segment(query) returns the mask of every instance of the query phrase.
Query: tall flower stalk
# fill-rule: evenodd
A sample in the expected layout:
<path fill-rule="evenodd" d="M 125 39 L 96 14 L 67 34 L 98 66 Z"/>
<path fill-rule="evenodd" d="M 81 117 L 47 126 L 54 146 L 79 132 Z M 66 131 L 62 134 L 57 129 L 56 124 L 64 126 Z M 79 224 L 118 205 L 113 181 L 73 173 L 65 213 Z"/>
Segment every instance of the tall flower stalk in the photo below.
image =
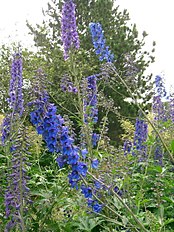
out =
<path fill-rule="evenodd" d="M 163 100 L 166 96 L 166 92 L 162 77 L 158 75 L 157 75 L 155 79 L 155 94 L 153 100 L 153 106 L 152 104 L 153 112 L 155 117 L 154 118 L 156 122 L 158 125 L 159 127 L 159 123 L 162 122 L 166 121 L 167 119 L 166 111 L 165 106 Z"/>
<path fill-rule="evenodd" d="M 148 126 L 146 122 L 142 119 L 137 117 L 135 127 L 134 142 L 133 140 L 134 150 L 133 155 L 137 155 L 139 159 L 139 162 L 146 161 L 147 159 L 147 145 L 145 143 L 147 139 L 148 133 Z"/>
<path fill-rule="evenodd" d="M 11 109 L 10 113 L 7 114 L 3 121 L 2 138 L 2 144 L 4 144 L 10 133 L 11 124 L 14 117 L 15 119 L 16 115 L 21 117 L 23 113 L 24 109 L 23 102 L 23 98 L 22 87 L 23 83 L 22 70 L 22 58 L 20 53 L 15 53 L 13 57 L 13 59 L 11 67 L 11 76 L 9 90 L 9 99 L 8 97 L 9 108 Z"/>
<path fill-rule="evenodd" d="M 34 79 L 38 78 L 37 85 L 33 86 L 34 93 L 37 98 L 33 100 L 30 104 L 33 108 L 33 110 L 30 114 L 30 118 L 32 123 L 36 128 L 37 132 L 42 135 L 43 139 L 45 142 L 50 153 L 55 152 L 59 154 L 56 160 L 60 168 L 66 166 L 70 168 L 70 171 L 68 175 L 69 182 L 71 187 L 77 189 L 81 188 L 82 193 L 84 194 L 85 198 L 90 199 L 92 204 L 90 205 L 93 209 L 93 210 L 97 212 L 101 211 L 102 207 L 97 201 L 93 199 L 92 189 L 84 184 L 81 184 L 82 180 L 86 177 L 88 169 L 87 164 L 79 159 L 84 153 L 84 151 L 74 144 L 74 139 L 70 136 L 69 128 L 65 125 L 64 120 L 62 116 L 57 114 L 57 110 L 55 106 L 49 102 L 49 98 L 45 90 L 44 84 L 42 84 L 42 78 L 41 80 L 43 74 L 39 71 L 39 75 Z M 92 163 L 96 167 L 96 163 Z M 40 78 L 40 84 L 38 83 Z"/>
<path fill-rule="evenodd" d="M 162 77 L 159 75 L 157 75 L 155 79 L 155 95 L 153 99 L 153 105 L 152 105 L 154 117 L 155 123 L 160 133 L 164 131 L 163 123 L 168 119 L 167 111 L 165 105 L 163 101 L 166 95 L 166 92 Z M 156 137 L 156 143 L 154 149 L 154 158 L 156 163 L 161 166 L 163 165 L 163 159 L 164 153 L 162 145 L 157 135 Z"/>
<path fill-rule="evenodd" d="M 69 53 L 70 49 L 79 49 L 80 45 L 79 38 L 77 31 L 76 21 L 75 12 L 75 5 L 72 0 L 67 0 L 63 5 L 62 11 L 61 28 L 61 35 L 63 44 L 64 52 L 64 58 L 65 60 L 69 57 Z"/>
<path fill-rule="evenodd" d="M 107 62 L 113 62 L 114 58 L 114 56 L 109 49 L 109 46 L 106 45 L 106 38 L 105 40 L 104 35 L 101 24 L 99 23 L 95 23 L 91 22 L 89 25 L 90 30 L 93 44 L 95 51 L 96 55 L 100 56 L 99 57 L 100 62 L 101 61 L 105 60 Z"/>
<path fill-rule="evenodd" d="M 27 186 L 27 181 L 29 177 L 26 174 L 26 167 L 28 163 L 27 153 L 29 144 L 28 145 L 25 129 L 21 122 L 21 118 L 23 117 L 24 108 L 23 103 L 23 98 L 22 87 L 23 83 L 22 72 L 22 58 L 20 53 L 15 53 L 12 63 L 11 70 L 11 76 L 9 92 L 9 105 L 11 112 L 6 116 L 3 124 L 2 137 L 2 142 L 6 145 L 7 149 L 5 151 L 11 160 L 8 165 L 9 171 L 7 175 L 7 188 L 5 192 L 5 207 L 6 217 L 8 220 L 5 231 L 9 231 L 16 226 L 16 227 L 22 231 L 26 231 L 24 216 L 27 209 L 27 204 L 30 203 L 29 194 L 28 195 L 29 189 Z"/>
<path fill-rule="evenodd" d="M 84 110 L 83 108 L 84 116 L 84 122 L 87 123 L 91 122 L 96 123 L 98 121 L 98 117 L 97 100 L 97 76 L 95 75 L 93 75 L 86 78 L 86 86 L 84 86 L 83 93 L 84 95 L 83 100 L 83 104 Z"/>

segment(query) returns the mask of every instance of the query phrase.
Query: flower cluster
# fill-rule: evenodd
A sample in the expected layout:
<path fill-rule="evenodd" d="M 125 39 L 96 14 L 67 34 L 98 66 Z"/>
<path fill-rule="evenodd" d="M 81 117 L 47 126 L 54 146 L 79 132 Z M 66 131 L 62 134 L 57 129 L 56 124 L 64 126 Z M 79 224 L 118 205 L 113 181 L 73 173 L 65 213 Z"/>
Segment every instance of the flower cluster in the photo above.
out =
<path fill-rule="evenodd" d="M 10 133 L 11 124 L 12 118 L 16 117 L 16 115 L 22 116 L 23 110 L 24 110 L 23 103 L 23 98 L 22 87 L 23 83 L 22 70 L 22 58 L 20 53 L 15 53 L 13 57 L 11 68 L 11 76 L 9 90 L 9 95 L 8 102 L 12 112 L 7 114 L 3 121 L 2 130 L 2 135 L 1 140 L 3 145 L 4 144 Z"/>
<path fill-rule="evenodd" d="M 98 116 L 97 99 L 97 77 L 96 75 L 92 75 L 92 76 L 87 77 L 86 82 L 86 86 L 84 86 L 83 94 L 84 92 L 83 102 L 84 120 L 85 123 L 87 123 L 91 122 L 96 123 L 98 120 Z"/>
<path fill-rule="evenodd" d="M 146 122 L 142 119 L 138 118 L 137 117 L 135 127 L 135 131 L 133 145 L 135 149 L 133 152 L 133 156 L 134 155 L 138 155 L 139 157 L 139 161 L 145 161 L 147 158 L 147 145 L 146 147 L 145 143 L 147 139 L 148 131 L 148 126 Z M 138 153 L 135 154 L 135 150 Z"/>
<path fill-rule="evenodd" d="M 166 95 L 166 92 L 163 81 L 161 76 L 157 75 L 155 79 L 155 96 L 153 98 L 153 113 L 155 114 L 155 118 L 154 118 L 157 122 L 160 121 L 166 121 L 167 119 L 165 108 L 163 103 L 162 100 Z"/>
<path fill-rule="evenodd" d="M 33 111 L 30 115 L 31 121 L 36 127 L 37 132 L 43 136 L 44 141 L 45 141 L 49 151 L 52 152 L 58 151 L 57 142 L 57 137 L 59 124 L 61 123 L 61 119 L 60 121 L 59 118 L 56 114 L 56 107 L 52 104 L 47 104 L 47 105 L 43 110 L 42 105 L 43 104 L 40 104 L 37 110 Z"/>
<path fill-rule="evenodd" d="M 11 164 L 11 172 L 8 176 L 7 178 L 8 182 L 8 186 L 6 191 L 5 192 L 5 196 L 6 218 L 10 218 L 10 219 L 6 226 L 6 231 L 10 231 L 10 229 L 14 227 L 17 223 L 22 229 L 22 225 L 24 224 L 22 216 L 25 216 L 23 215 L 27 210 L 27 205 L 31 203 L 33 203 L 32 202 L 29 197 L 29 189 L 27 186 L 27 181 L 29 178 L 26 173 L 27 172 L 25 166 L 29 165 L 27 156 L 28 152 L 29 143 L 27 142 L 27 138 L 25 134 L 25 130 L 24 128 L 20 128 L 19 130 L 18 128 L 17 140 L 16 138 L 13 142 L 13 146 L 11 148 L 12 159 Z"/>
<path fill-rule="evenodd" d="M 77 91 L 77 86 L 76 88 L 72 82 L 71 82 L 69 77 L 68 76 L 64 76 L 61 80 L 60 88 L 61 86 L 61 88 L 64 92 L 77 93 L 78 89 Z"/>
<path fill-rule="evenodd" d="M 154 153 L 154 159 L 157 165 L 158 165 L 162 166 L 163 164 L 163 156 L 164 152 L 163 154 L 163 149 L 158 137 L 157 136 L 155 146 L 154 150 L 155 148 Z"/>
<path fill-rule="evenodd" d="M 70 185 L 73 189 L 74 188 L 78 189 L 81 182 L 85 178 L 87 174 L 88 168 L 86 163 L 80 161 L 80 153 L 84 155 L 88 153 L 86 149 L 83 149 L 81 152 L 80 149 L 74 145 L 74 141 L 69 134 L 68 128 L 66 126 L 62 126 L 58 140 L 61 146 L 60 154 L 57 159 L 56 159 L 59 166 L 61 168 L 65 165 L 70 165 L 68 166 L 72 169 L 68 176 Z M 92 187 L 88 187 L 83 184 L 82 183 L 81 188 L 82 192 L 85 198 L 86 198 L 92 202 L 93 202 L 93 205 L 88 205 L 91 206 L 94 212 L 98 212 L 101 211 L 102 207 L 97 201 L 93 199 Z M 99 163 L 97 159 L 93 160 L 92 160 L 91 164 L 92 168 L 96 169 L 97 168 Z"/>
<path fill-rule="evenodd" d="M 69 51 L 72 47 L 78 49 L 79 49 L 80 45 L 79 39 L 77 31 L 76 23 L 75 10 L 75 5 L 72 0 L 66 0 L 64 4 L 62 10 L 61 30 L 62 34 L 62 39 L 64 50 L 64 59 L 66 60 L 69 56 Z"/>
<path fill-rule="evenodd" d="M 164 104 L 162 100 L 166 97 L 166 92 L 164 84 L 163 79 L 161 76 L 157 75 L 155 79 L 155 95 L 153 99 L 153 108 L 154 118 L 156 125 L 158 128 L 160 132 L 164 130 L 164 128 L 162 123 L 166 121 L 168 118 L 167 111 Z M 162 166 L 163 162 L 163 150 L 158 136 L 156 136 L 156 142 L 154 145 L 154 159 L 156 163 L 157 164 Z"/>
<path fill-rule="evenodd" d="M 99 55 L 99 60 L 101 61 L 106 60 L 108 62 L 113 62 L 114 58 L 114 56 L 109 49 L 109 46 L 106 46 L 106 40 L 105 40 L 101 24 L 99 23 L 90 23 L 89 25 L 92 38 L 93 46 L 94 46 L 96 55 Z"/>
<path fill-rule="evenodd" d="M 14 56 L 12 63 L 11 70 L 11 76 L 9 92 L 9 104 L 12 110 L 19 113 L 21 116 L 22 114 L 24 109 L 23 106 L 23 100 L 22 87 L 23 83 L 22 70 L 22 58 L 20 53 L 16 53 Z"/>
<path fill-rule="evenodd" d="M 132 142 L 128 140 L 125 140 L 124 143 L 123 147 L 124 155 L 126 155 L 130 153 L 132 149 Z"/>
<path fill-rule="evenodd" d="M 173 93 L 170 97 L 170 105 L 169 109 L 170 107 L 169 117 L 173 123 L 174 121 L 174 98 Z"/>
<path fill-rule="evenodd" d="M 11 115 L 9 114 L 7 114 L 5 118 L 3 120 L 2 126 L 2 130 L 1 141 L 4 146 L 5 142 L 9 136 L 10 135 L 10 131 L 11 125 L 10 127 L 11 121 Z"/>
<path fill-rule="evenodd" d="M 20 121 L 24 110 L 23 105 L 23 100 L 22 87 L 23 83 L 22 76 L 22 59 L 20 54 L 16 53 L 13 58 L 11 70 L 11 76 L 9 92 L 9 105 L 12 112 L 8 114 L 5 118 L 3 123 L 2 140 L 3 144 L 8 138 L 9 145 L 9 150 L 11 161 L 9 164 L 9 171 L 7 175 L 7 188 L 5 192 L 5 196 L 6 218 L 9 220 L 6 226 L 6 231 L 8 231 L 16 225 L 23 227 L 24 223 L 23 215 L 27 208 L 27 204 L 30 203 L 28 192 L 29 192 L 29 188 L 27 186 L 27 181 L 29 177 L 26 175 L 26 171 L 25 167 L 29 164 L 27 160 L 28 148 L 29 145 L 26 141 L 26 137 L 25 130 L 22 125 Z M 16 135 L 12 140 L 11 135 L 15 134 Z"/>
<path fill-rule="evenodd" d="M 157 75 L 155 79 L 155 85 L 156 95 L 160 95 L 161 97 L 165 97 L 167 93 L 166 92 L 163 80 L 161 76 Z"/>

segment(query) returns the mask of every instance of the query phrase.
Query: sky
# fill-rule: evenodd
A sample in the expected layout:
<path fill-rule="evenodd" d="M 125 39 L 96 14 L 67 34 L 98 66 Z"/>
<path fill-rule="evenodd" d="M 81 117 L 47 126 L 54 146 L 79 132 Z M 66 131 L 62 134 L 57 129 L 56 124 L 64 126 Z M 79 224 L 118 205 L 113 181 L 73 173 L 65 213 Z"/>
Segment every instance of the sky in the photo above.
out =
<path fill-rule="evenodd" d="M 136 23 L 138 30 L 140 34 L 145 30 L 149 35 L 146 40 L 147 42 L 145 49 L 151 49 L 151 45 L 153 41 L 156 41 L 156 52 L 154 53 L 156 60 L 154 64 L 147 70 L 155 75 L 164 74 L 166 81 L 166 86 L 169 90 L 171 83 L 174 87 L 174 71 L 173 67 L 174 41 L 174 26 L 173 28 L 174 17 L 173 10 L 174 12 L 173 1 L 171 0 L 116 0 L 115 3 L 116 5 L 120 5 L 120 10 L 127 9 L 130 15 L 131 21 L 132 23 Z M 31 47 L 32 41 L 32 37 L 28 35 L 28 30 L 26 26 L 26 20 L 27 20 L 34 25 L 37 23 L 41 23 L 43 20 L 42 8 L 46 10 L 48 0 L 0 0 L 0 44 L 3 43 L 17 42 L 21 41 L 22 45 L 26 46 Z"/>

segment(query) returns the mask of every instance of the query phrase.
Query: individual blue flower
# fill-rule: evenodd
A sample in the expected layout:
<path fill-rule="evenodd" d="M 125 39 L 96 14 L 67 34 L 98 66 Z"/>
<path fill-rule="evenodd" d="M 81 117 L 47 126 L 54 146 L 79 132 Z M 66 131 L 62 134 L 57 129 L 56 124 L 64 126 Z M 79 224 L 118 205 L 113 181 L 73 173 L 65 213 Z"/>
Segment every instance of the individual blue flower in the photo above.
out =
<path fill-rule="evenodd" d="M 102 211 L 103 207 L 103 205 L 99 204 L 97 200 L 89 199 L 88 200 L 88 206 L 91 207 L 94 212 L 99 213 Z"/>
<path fill-rule="evenodd" d="M 82 157 L 85 159 L 87 154 L 88 154 L 88 150 L 85 148 L 81 150 Z"/>
<path fill-rule="evenodd" d="M 68 164 L 73 165 L 77 164 L 77 163 L 79 159 L 79 155 L 75 152 L 71 154 L 68 156 Z"/>
<path fill-rule="evenodd" d="M 60 86 L 63 91 L 63 92 L 67 92 L 76 94 L 78 92 L 77 87 L 76 88 L 72 82 L 71 80 L 70 82 L 70 77 L 66 75 L 61 79 L 61 83 Z"/>
<path fill-rule="evenodd" d="M 94 181 L 94 185 L 96 189 L 101 189 L 102 188 L 102 184 L 98 181 Z"/>
<path fill-rule="evenodd" d="M 92 159 L 91 166 L 92 168 L 97 169 L 99 165 L 99 163 L 98 159 L 94 159 L 93 161 Z"/>
<path fill-rule="evenodd" d="M 99 134 L 95 133 L 93 133 L 92 136 L 92 145 L 95 147 L 96 146 L 98 141 L 100 137 Z"/>
<path fill-rule="evenodd" d="M 70 180 L 77 181 L 81 179 L 78 171 L 77 170 L 73 170 L 68 176 Z"/>
<path fill-rule="evenodd" d="M 76 170 L 79 174 L 79 175 L 86 176 L 87 172 L 88 169 L 86 164 L 82 162 L 78 162 L 78 163 L 72 166 L 72 170 Z"/>
<path fill-rule="evenodd" d="M 56 159 L 56 161 L 61 169 L 62 168 L 67 164 L 67 156 L 65 155 L 59 155 Z"/>
<path fill-rule="evenodd" d="M 94 201 L 92 208 L 94 212 L 99 213 L 102 211 L 103 207 L 103 206 L 96 201 Z"/>
<path fill-rule="evenodd" d="M 115 186 L 114 188 L 114 192 L 115 192 L 121 197 L 123 195 L 123 191 L 121 190 L 120 190 L 118 186 Z"/>
<path fill-rule="evenodd" d="M 99 23 L 93 23 L 93 22 L 89 24 L 91 34 L 92 38 L 92 40 L 96 55 L 99 55 L 99 60 L 101 61 L 106 60 L 108 62 L 113 62 L 114 58 L 114 56 L 109 49 L 108 45 L 107 47 L 106 44 L 106 39 L 105 41 L 104 36 L 101 24 Z"/>
<path fill-rule="evenodd" d="M 83 195 L 84 193 L 85 198 L 92 198 L 92 188 L 91 187 L 87 187 L 84 185 L 82 185 L 81 188 Z"/>

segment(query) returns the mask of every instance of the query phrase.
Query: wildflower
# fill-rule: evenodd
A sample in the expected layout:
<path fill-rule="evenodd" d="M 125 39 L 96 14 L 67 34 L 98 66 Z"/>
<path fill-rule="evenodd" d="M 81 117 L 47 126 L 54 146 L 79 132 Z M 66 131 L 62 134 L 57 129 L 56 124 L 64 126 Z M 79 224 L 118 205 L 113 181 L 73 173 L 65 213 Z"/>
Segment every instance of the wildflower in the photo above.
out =
<path fill-rule="evenodd" d="M 96 146 L 98 141 L 100 137 L 99 134 L 95 133 L 93 133 L 92 136 L 92 145 L 95 147 Z"/>
<path fill-rule="evenodd" d="M 69 1 L 65 1 L 65 2 L 62 9 L 62 14 L 61 27 L 62 39 L 64 50 L 64 59 L 66 60 L 69 56 L 69 50 L 72 48 L 79 49 L 80 45 L 79 39 L 77 31 L 76 23 L 75 10 L 75 5 L 72 0 L 67 0 Z"/>
<path fill-rule="evenodd" d="M 10 127 L 11 121 L 11 115 L 9 114 L 8 113 L 4 119 L 3 118 L 2 128 L 2 132 L 1 139 L 3 146 L 5 143 L 5 142 L 9 136 L 10 135 L 10 131 L 11 125 Z"/>
<path fill-rule="evenodd" d="M 82 157 L 85 159 L 87 154 L 88 154 L 88 150 L 85 148 L 81 150 Z"/>
<path fill-rule="evenodd" d="M 132 148 L 132 142 L 128 140 L 124 141 L 123 149 L 124 153 L 124 155 L 126 155 L 130 153 Z"/>
<path fill-rule="evenodd" d="M 9 105 L 14 111 L 20 113 L 18 114 L 22 115 L 24 109 L 23 106 L 23 98 L 22 87 L 23 83 L 22 70 L 22 61 L 21 54 L 19 53 L 15 53 L 13 59 L 11 69 L 11 76 L 9 92 L 9 96 L 10 96 L 8 100 L 9 101 Z"/>
<path fill-rule="evenodd" d="M 101 183 L 98 181 L 94 181 L 94 185 L 96 189 L 101 189 L 102 187 Z"/>
<path fill-rule="evenodd" d="M 91 187 L 87 187 L 84 185 L 82 185 L 81 188 L 83 195 L 84 193 L 85 198 L 92 198 L 92 188 Z"/>
<path fill-rule="evenodd" d="M 102 211 L 103 205 L 99 204 L 97 200 L 89 199 L 88 199 L 87 203 L 88 201 L 88 206 L 91 207 L 92 207 L 93 211 L 97 213 L 100 213 Z"/>
<path fill-rule="evenodd" d="M 73 93 L 76 94 L 78 90 L 77 91 L 77 86 L 76 88 L 72 82 L 71 80 L 70 82 L 70 78 L 66 75 L 65 74 L 61 80 L 61 82 L 60 86 L 62 90 L 62 91 L 67 92 Z"/>
<path fill-rule="evenodd" d="M 123 195 L 123 191 L 121 190 L 120 190 L 118 186 L 115 186 L 114 188 L 114 192 L 115 192 L 121 197 Z"/>
<path fill-rule="evenodd" d="M 166 92 L 164 84 L 161 76 L 157 75 L 155 79 L 155 94 L 153 98 L 153 104 L 152 106 L 154 115 L 155 115 L 154 119 L 159 123 L 159 121 L 166 121 L 167 119 L 167 117 L 165 107 L 163 102 L 162 101 L 166 95 Z"/>
<path fill-rule="evenodd" d="M 31 119 L 37 130 L 42 136 L 48 148 L 51 153 L 55 152 L 59 153 L 56 160 L 60 168 L 62 168 L 67 165 L 70 169 L 70 173 L 68 175 L 69 183 L 71 187 L 77 189 L 81 186 L 82 192 L 86 198 L 92 198 L 92 187 L 87 187 L 81 184 L 82 179 L 86 178 L 87 174 L 88 168 L 86 163 L 80 161 L 80 153 L 84 157 L 88 154 L 88 150 L 86 149 L 84 144 L 82 149 L 74 145 L 74 139 L 70 135 L 69 128 L 64 124 L 64 120 L 61 115 L 57 115 L 57 110 L 55 106 L 49 102 L 49 98 L 45 90 L 39 87 L 39 93 L 35 92 L 36 96 L 39 96 L 39 99 L 34 100 L 34 102 L 29 104 L 34 106 L 34 110 L 30 113 Z M 95 212 L 99 212 L 102 208 L 100 204 L 93 199 L 93 203 L 92 207 Z M 92 133 L 92 141 L 93 145 L 96 145 L 99 137 L 96 133 Z M 97 168 L 99 163 L 97 159 L 92 160 L 92 167 Z M 94 107 L 96 103 L 96 100 L 89 100 Z M 89 84 L 89 86 L 92 90 L 92 84 L 93 78 L 90 79 L 92 80 Z"/>
<path fill-rule="evenodd" d="M 12 118 L 16 115 L 14 114 L 19 114 L 21 117 L 24 110 L 23 103 L 23 99 L 22 86 L 23 82 L 22 71 L 22 61 L 21 54 L 19 53 L 15 53 L 13 57 L 11 68 L 11 75 L 9 91 L 9 96 L 8 101 L 10 109 L 11 107 L 11 112 L 8 114 L 6 116 L 3 121 L 2 134 L 1 141 L 2 139 L 2 144 L 4 144 L 10 133 L 11 123 L 11 118 Z"/>
<path fill-rule="evenodd" d="M 23 86 L 22 73 L 22 59 L 20 53 L 15 53 L 12 63 L 11 72 L 11 76 L 9 92 L 9 106 L 11 109 L 11 113 L 8 114 L 4 121 L 3 125 L 2 142 L 6 142 L 7 138 L 10 145 L 9 151 L 11 156 L 11 161 L 9 165 L 9 171 L 7 175 L 7 188 L 5 192 L 5 208 L 6 218 L 10 220 L 8 222 L 6 225 L 6 231 L 9 231 L 17 225 L 23 229 L 24 225 L 24 213 L 27 209 L 27 204 L 31 203 L 28 192 L 29 192 L 29 188 L 27 186 L 27 181 L 29 178 L 26 174 L 25 166 L 30 165 L 27 161 L 28 148 L 29 144 L 27 140 L 25 129 L 21 123 L 19 123 L 21 119 L 24 110 L 23 103 L 22 84 Z M 11 134 L 16 135 L 11 142 Z"/>
<path fill-rule="evenodd" d="M 165 106 L 163 102 L 163 100 L 166 96 L 166 92 L 164 84 L 163 79 L 160 75 L 157 75 L 155 79 L 155 95 L 153 99 L 153 106 L 152 104 L 153 110 L 155 123 L 157 127 L 160 132 L 164 131 L 163 122 L 165 122 L 168 118 L 167 111 Z M 155 163 L 161 166 L 162 166 L 163 162 L 163 151 L 161 143 L 158 136 L 156 134 L 156 142 L 154 145 L 154 157 Z"/>
<path fill-rule="evenodd" d="M 162 166 L 163 164 L 163 151 L 162 146 L 158 138 L 156 138 L 156 143 L 154 149 L 154 159 L 156 164 Z"/>
<path fill-rule="evenodd" d="M 93 169 L 97 169 L 99 164 L 99 163 L 98 159 L 94 159 L 94 161 L 93 159 L 91 165 Z"/>
<path fill-rule="evenodd" d="M 84 86 L 84 95 L 83 99 L 84 117 L 84 122 L 87 123 L 91 122 L 96 123 L 97 123 L 98 119 L 97 99 L 97 76 L 95 75 L 93 75 L 86 78 L 87 83 L 87 86 Z"/>
<path fill-rule="evenodd" d="M 103 32 L 102 27 L 100 24 L 100 23 L 90 23 L 89 25 L 92 38 L 92 40 L 94 47 L 96 55 L 99 55 L 99 60 L 101 61 L 106 60 L 108 62 L 113 62 L 114 56 L 109 49 L 109 46 L 106 46 L 106 39 L 105 41 Z"/>
<path fill-rule="evenodd" d="M 135 129 L 134 140 L 133 144 L 135 148 L 135 150 L 134 152 L 133 153 L 134 156 L 135 154 L 135 151 L 138 152 L 136 153 L 139 157 L 139 161 L 145 161 L 147 158 L 147 145 L 146 147 L 145 143 L 147 139 L 147 135 L 148 129 L 147 123 L 142 119 L 138 118 L 136 120 Z"/>

